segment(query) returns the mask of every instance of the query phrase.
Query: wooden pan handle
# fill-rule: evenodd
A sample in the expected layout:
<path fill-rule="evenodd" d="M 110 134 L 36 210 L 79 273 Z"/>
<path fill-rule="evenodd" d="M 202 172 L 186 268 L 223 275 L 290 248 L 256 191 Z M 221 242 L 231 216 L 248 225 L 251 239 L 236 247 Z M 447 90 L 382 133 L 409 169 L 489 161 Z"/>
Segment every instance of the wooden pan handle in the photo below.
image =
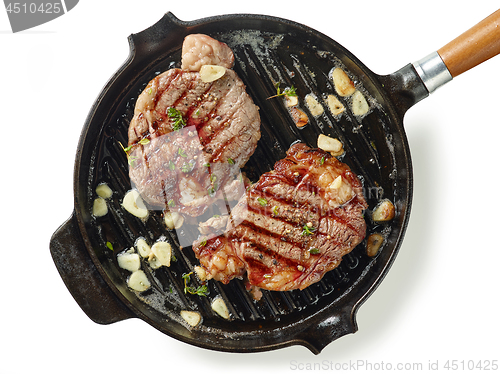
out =
<path fill-rule="evenodd" d="M 500 9 L 437 51 L 453 77 L 455 77 L 489 59 L 500 53 Z"/>

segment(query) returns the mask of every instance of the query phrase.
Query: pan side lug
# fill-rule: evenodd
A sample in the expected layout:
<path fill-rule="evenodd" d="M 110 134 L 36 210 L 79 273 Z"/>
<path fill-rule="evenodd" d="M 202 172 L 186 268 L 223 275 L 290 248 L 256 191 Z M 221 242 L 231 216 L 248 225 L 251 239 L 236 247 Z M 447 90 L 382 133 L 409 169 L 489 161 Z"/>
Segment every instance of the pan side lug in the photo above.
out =
<path fill-rule="evenodd" d="M 354 333 L 358 330 L 353 313 L 349 307 L 341 309 L 340 311 L 317 323 L 311 323 L 310 327 L 305 330 L 296 337 L 300 340 L 296 343 L 307 347 L 313 354 L 319 354 L 329 344 L 343 336 Z"/>
<path fill-rule="evenodd" d="M 140 60 L 162 54 L 166 46 L 165 40 L 172 40 L 172 45 L 177 45 L 178 39 L 182 40 L 185 36 L 189 23 L 180 20 L 170 12 L 168 12 L 156 23 L 143 31 L 133 34 L 128 37 L 129 49 L 130 49 L 129 60 Z"/>
<path fill-rule="evenodd" d="M 415 68 L 413 64 L 409 64 L 392 74 L 380 77 L 380 81 L 383 87 L 389 95 L 400 118 L 403 118 L 407 110 L 420 101 L 429 96 L 429 92 Z"/>
<path fill-rule="evenodd" d="M 130 318 L 135 317 L 130 310 L 125 307 L 116 297 L 109 288 L 98 272 L 88 254 L 78 229 L 78 224 L 74 213 L 64 224 L 59 227 L 53 235 L 50 241 L 50 251 L 54 262 L 64 283 L 79 306 L 91 320 L 99 324 L 109 324 Z"/>
<path fill-rule="evenodd" d="M 129 42 L 134 45 L 140 48 L 141 45 L 145 43 L 149 45 L 154 44 L 161 41 L 174 30 L 178 28 L 182 28 L 182 21 L 180 20 L 170 12 L 168 12 L 159 20 L 154 24 L 146 29 L 137 33 L 131 34 L 129 37 Z"/>

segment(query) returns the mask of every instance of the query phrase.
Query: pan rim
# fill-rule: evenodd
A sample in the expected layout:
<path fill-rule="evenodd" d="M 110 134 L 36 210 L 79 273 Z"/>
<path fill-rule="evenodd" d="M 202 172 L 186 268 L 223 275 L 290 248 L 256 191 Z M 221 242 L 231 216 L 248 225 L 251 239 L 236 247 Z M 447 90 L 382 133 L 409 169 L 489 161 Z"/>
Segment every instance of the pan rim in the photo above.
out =
<path fill-rule="evenodd" d="M 146 30 L 129 36 L 130 52 L 128 57 L 106 84 L 95 101 L 84 124 L 78 145 L 73 179 L 74 187 L 74 208 L 80 232 L 87 250 L 94 264 L 106 283 L 119 298 L 136 316 L 154 327 L 178 340 L 204 348 L 215 350 L 231 352 L 255 352 L 281 348 L 298 344 L 306 347 L 315 353 L 319 353 L 320 349 L 313 347 L 311 343 L 306 340 L 297 338 L 283 342 L 256 347 L 241 348 L 241 349 L 218 345 L 214 346 L 198 340 L 190 340 L 185 337 L 166 330 L 152 321 L 141 310 L 130 303 L 102 268 L 100 262 L 92 248 L 92 243 L 89 238 L 85 222 L 87 218 L 83 216 L 80 196 L 83 191 L 80 181 L 80 174 L 88 174 L 81 170 L 87 167 L 83 162 L 83 151 L 89 136 L 90 127 L 93 122 L 98 108 L 105 97 L 124 72 L 132 65 L 137 51 L 137 44 L 144 36 Z M 351 333 L 357 330 L 355 316 L 359 308 L 377 288 L 386 275 L 392 265 L 401 245 L 408 224 L 411 207 L 413 179 L 409 146 L 403 129 L 401 127 L 404 151 L 407 157 L 407 206 L 401 219 L 402 225 L 395 246 L 391 252 L 391 256 L 378 276 L 364 291 L 358 299 L 346 304 L 342 311 L 349 311 L 348 316 L 353 330 L 345 333 Z M 303 31 L 331 40 L 329 37 L 306 26 L 292 21 L 272 16 L 249 14 L 230 14 L 203 18 L 198 20 L 182 21 L 176 18 L 172 13 L 168 12 L 157 24 L 166 18 L 183 27 L 192 27 L 206 22 L 215 23 L 228 20 L 238 19 L 279 22 L 296 27 Z M 314 312 L 314 316 L 322 315 L 329 309 L 330 304 Z M 372 72 L 352 55 L 356 63 L 367 70 Z"/>

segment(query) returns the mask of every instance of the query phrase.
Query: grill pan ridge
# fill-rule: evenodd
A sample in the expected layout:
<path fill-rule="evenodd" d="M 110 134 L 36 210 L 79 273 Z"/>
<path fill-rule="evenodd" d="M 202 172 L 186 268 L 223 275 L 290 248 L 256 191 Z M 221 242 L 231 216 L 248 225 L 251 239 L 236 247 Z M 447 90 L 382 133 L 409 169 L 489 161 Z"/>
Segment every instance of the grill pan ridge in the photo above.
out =
<path fill-rule="evenodd" d="M 397 254 L 410 211 L 412 184 L 411 162 L 406 138 L 395 109 L 381 93 L 380 83 L 366 67 L 336 42 L 304 26 L 284 20 L 264 16 L 236 15 L 217 17 L 184 23 L 169 13 L 154 26 L 129 38 L 131 50 L 130 58 L 106 86 L 91 111 L 81 137 L 75 168 L 75 213 L 65 227 L 80 232 L 83 244 L 77 245 L 90 259 L 104 287 L 108 287 L 121 311 L 116 318 L 99 316 L 92 319 L 105 324 L 129 317 L 138 317 L 170 336 L 187 343 L 210 349 L 239 352 L 262 351 L 300 343 L 317 354 L 330 342 L 357 329 L 355 318 L 356 310 L 382 280 Z M 247 91 L 260 109 L 262 137 L 255 152 L 243 170 L 254 183 L 261 174 L 272 169 L 275 162 L 283 157 L 291 144 L 300 140 L 315 147 L 318 134 L 322 133 L 341 139 L 346 152 L 342 159 L 361 178 L 370 210 L 383 198 L 389 198 L 396 205 L 396 217 L 393 222 L 378 226 L 367 217 L 368 233 L 383 232 L 387 239 L 379 254 L 372 259 L 366 255 L 365 241 L 344 257 L 339 267 L 327 273 L 321 281 L 301 291 L 276 292 L 263 290 L 263 298 L 256 302 L 246 290 L 243 281 L 235 280 L 226 285 L 213 281 L 208 281 L 209 297 L 185 295 L 182 275 L 191 272 L 197 262 L 190 248 L 181 248 L 178 235 L 194 241 L 198 233 L 184 226 L 176 232 L 166 228 L 160 212 L 152 211 L 145 222 L 129 214 L 121 205 L 121 200 L 130 187 L 127 158 L 120 144 L 127 144 L 127 132 L 137 97 L 151 79 L 163 71 L 180 65 L 180 49 L 184 35 L 200 32 L 229 44 L 235 55 L 235 70 L 247 87 Z M 132 247 L 139 236 L 150 244 L 162 237 L 171 243 L 176 260 L 169 268 L 163 267 L 153 271 L 146 265 L 141 266 L 152 283 L 151 289 L 142 293 L 133 292 L 126 285 L 127 272 L 117 267 L 117 254 Z M 348 110 L 339 116 L 332 116 L 323 100 L 326 94 L 335 92 L 328 74 L 333 67 L 343 67 L 369 100 L 371 111 L 360 119 Z M 298 129 L 281 98 L 267 99 L 275 94 L 277 81 L 284 87 L 294 86 L 299 94 L 299 107 L 309 115 L 309 125 Z M 109 214 L 99 219 L 91 215 L 96 185 L 107 183 L 114 193 L 108 201 Z M 324 115 L 313 117 L 304 102 L 305 94 L 315 95 L 326 109 Z M 228 322 L 211 310 L 210 302 L 217 297 L 224 299 L 232 317 Z M 204 321 L 193 329 L 179 317 L 179 310 L 197 310 Z M 339 98 L 347 109 L 351 105 L 349 99 Z M 107 242 L 113 243 L 114 251 L 108 250 Z M 53 243 L 53 256 L 59 249 Z M 192 276 L 193 285 L 200 285 Z"/>

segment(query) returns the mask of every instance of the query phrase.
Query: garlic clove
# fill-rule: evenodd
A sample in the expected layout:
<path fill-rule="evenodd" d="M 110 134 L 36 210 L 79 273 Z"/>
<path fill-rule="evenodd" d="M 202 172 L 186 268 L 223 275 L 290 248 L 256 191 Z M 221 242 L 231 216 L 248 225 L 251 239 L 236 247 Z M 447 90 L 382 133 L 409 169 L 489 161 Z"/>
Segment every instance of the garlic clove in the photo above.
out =
<path fill-rule="evenodd" d="M 326 101 L 332 115 L 338 115 L 345 111 L 345 109 L 344 105 L 340 102 L 336 96 L 332 95 L 328 95 Z"/>
<path fill-rule="evenodd" d="M 180 313 L 181 317 L 191 326 L 194 327 L 198 325 L 201 321 L 201 317 L 200 313 L 193 311 L 182 310 Z"/>
<path fill-rule="evenodd" d="M 208 279 L 208 274 L 206 270 L 202 267 L 197 265 L 197 266 L 194 267 L 194 270 L 200 281 L 204 282 L 205 281 Z"/>
<path fill-rule="evenodd" d="M 151 268 L 151 269 L 155 270 L 158 269 L 163 266 L 157 257 L 153 255 L 151 255 L 148 259 L 148 263 Z"/>
<path fill-rule="evenodd" d="M 329 187 L 333 189 L 339 189 L 342 185 L 342 177 L 340 174 L 339 176 L 335 178 L 335 180 L 331 183 Z"/>
<path fill-rule="evenodd" d="M 131 190 L 126 193 L 122 202 L 122 206 L 130 213 L 135 216 L 139 218 L 144 219 L 148 216 L 148 211 L 142 200 L 138 191 L 136 190 Z"/>
<path fill-rule="evenodd" d="M 151 284 L 147 278 L 146 274 L 141 270 L 137 270 L 132 273 L 128 279 L 127 284 L 130 288 L 136 291 L 141 292 L 145 291 L 151 287 Z"/>
<path fill-rule="evenodd" d="M 386 199 L 384 199 L 377 205 L 373 211 L 372 216 L 373 221 L 378 222 L 384 222 L 389 221 L 393 219 L 395 215 L 395 208 L 393 204 L 390 200 Z"/>
<path fill-rule="evenodd" d="M 107 199 L 111 197 L 112 195 L 112 191 L 110 187 L 105 183 L 100 183 L 96 188 L 96 192 L 98 196 L 104 199 Z"/>
<path fill-rule="evenodd" d="M 289 107 L 293 107 L 298 105 L 298 98 L 297 96 L 293 96 L 285 95 L 286 106 Z"/>
<path fill-rule="evenodd" d="M 220 78 L 225 75 L 226 69 L 225 67 L 216 65 L 203 65 L 200 69 L 200 77 L 203 82 L 208 83 L 212 82 Z"/>
<path fill-rule="evenodd" d="M 184 221 L 184 218 L 180 213 L 176 212 L 166 212 L 164 215 L 164 221 L 166 226 L 171 230 L 175 229 L 179 229 L 183 225 Z"/>
<path fill-rule="evenodd" d="M 103 198 L 99 197 L 94 200 L 93 205 L 92 213 L 94 217 L 101 217 L 107 214 L 108 212 L 108 208 L 106 202 Z"/>
<path fill-rule="evenodd" d="M 384 242 L 384 238 L 381 234 L 377 233 L 376 233 L 369 235 L 369 236 L 367 240 L 367 246 L 366 251 L 368 256 L 372 257 L 376 255 Z"/>
<path fill-rule="evenodd" d="M 144 238 L 138 238 L 135 243 L 135 248 L 136 246 L 137 250 L 141 256 L 141 257 L 145 258 L 149 256 L 150 256 L 151 251 L 151 247 L 149 246 Z"/>
<path fill-rule="evenodd" d="M 361 116 L 365 114 L 369 111 L 369 105 L 366 99 L 363 94 L 359 91 L 358 90 L 353 94 L 352 99 L 352 110 L 353 114 L 357 116 Z"/>
<path fill-rule="evenodd" d="M 226 304 L 222 298 L 218 297 L 213 300 L 213 301 L 211 305 L 212 308 L 217 314 L 225 319 L 229 319 L 230 315 L 229 316 L 229 311 Z"/>
<path fill-rule="evenodd" d="M 332 73 L 332 79 L 334 83 L 335 89 L 338 94 L 343 97 L 352 95 L 356 90 L 354 84 L 345 71 L 340 68 L 335 68 Z"/>
<path fill-rule="evenodd" d="M 140 259 L 138 254 L 134 253 L 124 253 L 117 256 L 117 258 L 118 266 L 123 269 L 132 272 L 134 272 L 140 269 Z"/>
<path fill-rule="evenodd" d="M 158 242 L 157 242 L 151 247 L 151 251 L 155 256 L 161 264 L 161 265 L 169 267 L 171 259 L 172 251 L 171 245 L 168 242 L 160 241 Z"/>
<path fill-rule="evenodd" d="M 318 117 L 324 113 L 324 109 L 323 107 L 318 101 L 314 95 L 310 94 L 306 95 L 305 100 L 307 106 L 310 112 L 314 117 Z"/>
<path fill-rule="evenodd" d="M 317 144 L 319 148 L 327 152 L 330 152 L 333 156 L 337 156 L 342 154 L 344 152 L 343 150 L 343 146 L 342 144 L 338 139 L 327 136 L 323 134 L 319 134 Z"/>

